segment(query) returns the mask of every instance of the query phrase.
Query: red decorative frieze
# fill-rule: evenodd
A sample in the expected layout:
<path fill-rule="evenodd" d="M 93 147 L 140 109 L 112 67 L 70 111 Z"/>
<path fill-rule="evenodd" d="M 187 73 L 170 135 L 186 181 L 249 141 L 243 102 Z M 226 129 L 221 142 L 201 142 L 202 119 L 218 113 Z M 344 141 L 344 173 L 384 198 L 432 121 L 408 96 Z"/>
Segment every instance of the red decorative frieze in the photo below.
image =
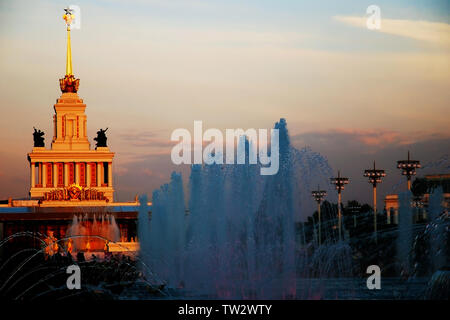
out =
<path fill-rule="evenodd" d="M 58 179 L 57 186 L 59 187 L 63 187 L 64 185 L 64 167 L 63 163 L 58 163 L 57 165 Z"/>
<path fill-rule="evenodd" d="M 92 163 L 90 164 L 91 170 L 91 186 L 96 186 L 97 184 L 97 165 L 96 163 Z"/>
<path fill-rule="evenodd" d="M 79 164 L 80 176 L 80 185 L 82 186 L 86 186 L 86 167 L 85 163 L 81 163 Z"/>
<path fill-rule="evenodd" d="M 75 178 L 74 174 L 75 176 L 74 164 L 72 163 L 68 163 L 68 184 L 72 184 L 75 182 Z"/>
<path fill-rule="evenodd" d="M 81 201 L 100 200 L 108 202 L 110 200 L 105 197 L 104 192 L 102 192 L 92 188 L 85 188 L 80 186 L 76 184 L 72 184 L 67 187 L 58 189 L 54 189 L 48 192 L 45 192 L 43 198 L 44 201 L 60 201 L 79 200 Z"/>
<path fill-rule="evenodd" d="M 52 180 L 53 173 L 52 172 L 52 165 L 51 163 L 47 163 L 46 166 L 47 171 L 46 174 L 46 185 L 49 186 L 53 185 Z"/>

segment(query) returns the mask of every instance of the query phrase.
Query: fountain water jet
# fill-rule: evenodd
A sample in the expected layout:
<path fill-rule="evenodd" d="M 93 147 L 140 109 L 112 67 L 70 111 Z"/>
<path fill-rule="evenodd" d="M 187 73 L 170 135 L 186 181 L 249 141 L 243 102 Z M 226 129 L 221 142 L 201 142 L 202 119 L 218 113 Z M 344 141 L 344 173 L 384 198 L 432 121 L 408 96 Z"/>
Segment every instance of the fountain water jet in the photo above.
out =
<path fill-rule="evenodd" d="M 272 176 L 259 175 L 260 164 L 218 165 L 192 165 L 189 181 L 189 198 L 187 216 L 184 210 L 184 196 L 180 174 L 173 173 L 170 182 L 153 193 L 153 200 L 151 221 L 140 211 L 138 230 L 142 253 L 155 272 L 171 287 L 184 287 L 186 295 L 224 298 L 296 298 L 296 239 L 295 221 L 303 216 L 299 209 L 309 205 L 309 186 L 320 184 L 326 185 L 331 169 L 324 158 L 308 149 L 297 150 L 290 145 L 286 122 L 283 118 L 274 127 L 279 130 L 279 147 L 280 165 L 278 173 Z M 297 196 L 304 187 L 306 195 L 299 202 Z M 253 148 L 250 142 L 245 141 L 246 150 Z M 311 169 L 317 170 L 313 175 Z"/>
<path fill-rule="evenodd" d="M 105 240 L 98 237 L 100 237 L 105 238 L 112 242 L 116 242 L 120 240 L 120 231 L 113 215 L 106 213 L 91 214 L 74 215 L 72 222 L 68 228 L 67 233 L 67 237 L 73 237 L 71 244 L 68 249 L 73 252 L 86 251 L 104 251 L 105 245 Z M 82 237 L 74 237 L 75 236 L 84 236 Z"/>
<path fill-rule="evenodd" d="M 396 245 L 397 251 L 397 257 L 400 269 L 400 273 L 406 276 L 409 276 L 411 272 L 411 253 L 413 237 L 412 232 L 412 210 L 411 205 L 412 195 L 410 191 L 407 191 L 399 194 L 398 232 Z"/>
<path fill-rule="evenodd" d="M 446 236 L 447 233 L 446 228 L 446 219 L 441 216 L 445 209 L 442 205 L 444 199 L 442 187 L 437 187 L 430 195 L 429 199 L 428 214 L 429 222 L 428 228 L 430 228 L 429 237 L 430 248 L 429 253 L 431 268 L 435 271 L 446 265 L 446 245 L 447 241 Z"/>

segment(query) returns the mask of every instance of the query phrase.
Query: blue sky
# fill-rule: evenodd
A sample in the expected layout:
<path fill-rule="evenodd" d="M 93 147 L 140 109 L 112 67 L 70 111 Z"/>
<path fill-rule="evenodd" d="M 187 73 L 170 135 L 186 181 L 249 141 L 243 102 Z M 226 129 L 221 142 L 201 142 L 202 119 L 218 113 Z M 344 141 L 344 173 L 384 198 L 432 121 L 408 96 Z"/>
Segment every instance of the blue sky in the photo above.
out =
<path fill-rule="evenodd" d="M 202 120 L 207 128 L 270 128 L 279 118 L 286 117 L 295 147 L 308 146 L 328 157 L 333 168 L 347 170 L 357 183 L 347 189 L 357 197 L 368 202 L 371 196 L 359 191 L 365 182 L 359 175 L 371 158 L 385 157 L 387 166 L 409 148 L 417 147 L 416 155 L 424 160 L 435 160 L 448 152 L 450 108 L 450 6 L 448 1 L 229 1 L 175 0 L 125 1 L 7 1 L 0 1 L 0 93 L 3 116 L 0 120 L 0 134 L 4 148 L 0 158 L 0 185 L 0 197 L 26 195 L 28 176 L 26 154 L 31 148 L 31 128 L 35 126 L 51 133 L 53 105 L 60 94 L 57 80 L 64 75 L 66 35 L 62 16 L 65 5 L 76 4 L 81 8 L 81 29 L 72 31 L 73 66 L 75 75 L 81 79 L 79 95 L 87 103 L 88 131 L 91 142 L 99 127 L 108 127 L 110 146 L 116 153 L 116 177 L 119 200 L 128 200 L 137 192 L 150 192 L 168 180 L 170 171 L 177 168 L 170 164 L 170 134 L 176 127 L 192 130 L 193 120 Z M 380 31 L 371 31 L 364 27 L 366 7 L 376 3 L 381 9 L 382 27 Z"/>

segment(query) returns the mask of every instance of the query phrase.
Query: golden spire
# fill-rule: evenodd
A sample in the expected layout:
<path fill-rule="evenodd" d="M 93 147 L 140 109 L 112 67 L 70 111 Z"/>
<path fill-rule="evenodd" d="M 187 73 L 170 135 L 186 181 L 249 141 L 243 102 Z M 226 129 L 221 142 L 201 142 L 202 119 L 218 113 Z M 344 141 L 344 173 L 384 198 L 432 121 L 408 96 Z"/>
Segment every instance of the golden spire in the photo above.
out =
<path fill-rule="evenodd" d="M 70 28 L 68 25 L 67 30 L 67 51 L 66 70 L 66 75 L 71 76 L 69 75 L 73 75 L 72 66 L 71 50 L 70 33 Z"/>
<path fill-rule="evenodd" d="M 62 18 L 64 19 L 67 27 L 67 46 L 66 69 L 66 73 L 64 78 L 60 80 L 60 88 L 63 93 L 68 92 L 72 92 L 76 93 L 78 91 L 79 83 L 79 79 L 75 79 L 73 73 L 72 62 L 71 51 L 70 28 L 72 22 L 75 17 L 72 12 L 72 9 L 68 8 L 65 8 L 65 13 Z"/>
<path fill-rule="evenodd" d="M 66 75 L 68 76 L 73 75 L 72 65 L 71 50 L 70 30 L 70 26 L 74 18 L 74 16 L 71 9 L 67 8 L 63 10 L 65 10 L 65 14 L 63 15 L 63 19 L 65 20 L 67 27 L 67 48 L 66 69 Z"/>

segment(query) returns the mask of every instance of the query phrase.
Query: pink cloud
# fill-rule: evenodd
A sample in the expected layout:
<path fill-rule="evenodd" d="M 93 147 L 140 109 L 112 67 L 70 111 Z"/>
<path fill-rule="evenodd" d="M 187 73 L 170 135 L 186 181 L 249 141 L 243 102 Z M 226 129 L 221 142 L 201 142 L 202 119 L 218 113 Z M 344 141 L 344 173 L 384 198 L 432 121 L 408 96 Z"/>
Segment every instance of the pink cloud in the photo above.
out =
<path fill-rule="evenodd" d="M 295 140 L 300 140 L 304 137 L 323 140 L 333 139 L 337 139 L 337 137 L 344 137 L 347 142 L 356 141 L 368 147 L 382 148 L 388 145 L 407 145 L 427 140 L 449 138 L 450 135 L 442 133 L 436 133 L 416 131 L 412 132 L 401 132 L 383 129 L 373 129 L 367 130 L 359 129 L 337 128 L 321 131 L 311 131 L 296 135 L 292 138 Z"/>
<path fill-rule="evenodd" d="M 151 177 L 162 178 L 168 178 L 160 172 L 156 172 L 153 170 L 146 168 L 144 168 L 143 171 L 144 175 Z"/>

